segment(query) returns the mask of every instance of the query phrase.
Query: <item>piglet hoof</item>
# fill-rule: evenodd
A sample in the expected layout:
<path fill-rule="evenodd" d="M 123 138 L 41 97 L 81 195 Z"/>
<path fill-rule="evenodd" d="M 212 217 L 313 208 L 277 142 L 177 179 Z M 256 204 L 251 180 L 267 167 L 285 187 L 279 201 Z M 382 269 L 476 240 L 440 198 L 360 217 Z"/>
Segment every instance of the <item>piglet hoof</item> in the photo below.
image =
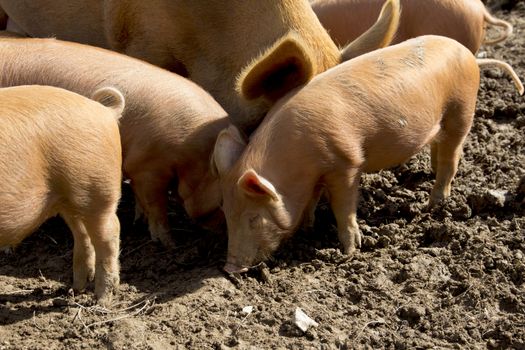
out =
<path fill-rule="evenodd" d="M 349 255 L 353 255 L 356 249 L 361 247 L 361 233 L 359 229 L 357 228 L 344 233 L 344 234 L 339 233 L 339 238 L 343 246 L 343 251 L 342 249 L 343 254 Z"/>
<path fill-rule="evenodd" d="M 107 307 L 111 306 L 113 300 L 113 296 L 117 294 L 119 285 L 119 279 L 118 275 L 109 275 L 105 276 L 103 285 L 99 285 L 102 283 L 96 283 L 95 290 L 95 295 L 97 300 L 97 304 L 107 308 Z"/>
<path fill-rule="evenodd" d="M 441 196 L 431 196 L 425 208 L 426 211 L 429 212 L 436 208 L 437 207 L 442 205 L 445 199 L 445 197 Z"/>
<path fill-rule="evenodd" d="M 74 271 L 73 284 L 73 289 L 78 292 L 80 292 L 84 291 L 88 282 L 92 282 L 94 280 L 95 274 L 95 268 L 90 266 L 86 266 L 76 271 Z"/>
<path fill-rule="evenodd" d="M 362 244 L 362 238 L 361 231 L 358 229 L 357 229 L 355 234 L 354 235 L 354 239 L 355 245 L 357 248 L 361 248 Z"/>
<path fill-rule="evenodd" d="M 73 285 L 72 287 L 75 292 L 84 292 L 88 283 L 88 280 L 89 279 L 84 278 L 82 279 L 78 278 L 80 279 L 74 279 Z M 90 281 L 92 281 L 93 280 L 89 280 Z"/>
<path fill-rule="evenodd" d="M 105 308 L 110 309 L 113 303 L 113 294 L 111 293 L 106 293 L 101 296 L 96 298 L 96 303 L 101 306 Z"/>
<path fill-rule="evenodd" d="M 342 253 L 349 256 L 353 255 L 356 249 L 354 246 L 349 246 L 347 247 L 343 247 Z"/>

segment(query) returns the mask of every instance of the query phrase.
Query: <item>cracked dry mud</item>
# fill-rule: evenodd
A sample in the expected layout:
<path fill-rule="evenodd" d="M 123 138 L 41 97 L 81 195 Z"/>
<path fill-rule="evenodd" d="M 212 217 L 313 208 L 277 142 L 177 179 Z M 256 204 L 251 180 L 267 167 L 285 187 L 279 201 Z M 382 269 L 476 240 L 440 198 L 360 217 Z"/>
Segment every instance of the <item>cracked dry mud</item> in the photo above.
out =
<path fill-rule="evenodd" d="M 85 294 L 73 295 L 68 291 L 72 278 L 72 236 L 59 218 L 51 220 L 10 254 L 0 253 L 0 349 L 158 349 L 181 348 L 204 349 L 281 349 L 420 348 L 458 348 L 525 349 L 525 99 L 518 96 L 509 79 L 497 70 L 483 70 L 474 125 L 466 143 L 450 199 L 431 212 L 423 210 L 433 182 L 427 151 L 402 166 L 363 177 L 358 217 L 364 235 L 363 248 L 351 257 L 341 255 L 331 214 L 325 203 L 317 211 L 318 219 L 313 232 L 300 232 L 277 252 L 273 259 L 240 277 L 228 278 L 219 271 L 226 253 L 226 236 L 203 232 L 187 222 L 175 207 L 170 215 L 179 247 L 169 252 L 151 241 L 144 226 L 132 225 L 133 207 L 129 188 L 125 187 L 119 214 L 122 222 L 121 269 L 121 288 L 111 312 L 92 305 L 92 289 Z M 502 59 L 511 64 L 521 78 L 525 78 L 525 2 L 513 1 L 493 14 L 514 24 L 516 34 L 505 43 L 481 49 L 490 57 Z M 292 324 L 292 317 L 297 306 L 319 324 L 304 333 Z M 247 316 L 241 309 L 253 305 L 253 311 Z"/>

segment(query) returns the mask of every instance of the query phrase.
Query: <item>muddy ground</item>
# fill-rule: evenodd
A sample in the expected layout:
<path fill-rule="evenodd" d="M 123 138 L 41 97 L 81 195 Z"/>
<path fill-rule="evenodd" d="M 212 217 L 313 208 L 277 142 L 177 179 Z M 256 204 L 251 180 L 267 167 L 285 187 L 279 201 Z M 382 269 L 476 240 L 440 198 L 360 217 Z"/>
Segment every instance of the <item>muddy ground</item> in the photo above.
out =
<path fill-rule="evenodd" d="M 0 253 L 0 349 L 162 349 L 181 348 L 204 349 L 284 349 L 323 349 L 386 348 L 393 349 L 456 348 L 525 349 L 525 99 L 518 96 L 509 79 L 494 69 L 482 72 L 482 80 L 474 126 L 466 144 L 450 200 L 431 213 L 423 209 L 434 179 L 429 167 L 429 154 L 424 152 L 405 165 L 392 170 L 364 176 L 358 216 L 364 236 L 363 248 L 351 257 L 341 255 L 332 217 L 326 204 L 320 206 L 314 232 L 300 232 L 280 249 L 272 260 L 241 277 L 228 278 L 219 271 L 225 260 L 226 237 L 202 231 L 183 218 L 180 210 L 172 210 L 173 232 L 179 244 L 173 252 L 151 242 L 144 225 L 132 225 L 133 207 L 129 188 L 125 187 L 119 214 L 122 222 L 121 267 L 121 289 L 110 311 L 92 304 L 92 290 L 78 296 L 68 292 L 72 279 L 72 237 L 60 218 L 51 220 L 10 254 Z M 516 34 L 505 43 L 480 50 L 488 57 L 496 57 L 511 63 L 521 77 L 525 79 L 525 3 L 513 1 L 493 14 L 514 24 Z M 298 306 L 319 324 L 304 333 L 293 325 L 292 317 Z M 254 306 L 250 315 L 242 312 L 245 306 Z"/>

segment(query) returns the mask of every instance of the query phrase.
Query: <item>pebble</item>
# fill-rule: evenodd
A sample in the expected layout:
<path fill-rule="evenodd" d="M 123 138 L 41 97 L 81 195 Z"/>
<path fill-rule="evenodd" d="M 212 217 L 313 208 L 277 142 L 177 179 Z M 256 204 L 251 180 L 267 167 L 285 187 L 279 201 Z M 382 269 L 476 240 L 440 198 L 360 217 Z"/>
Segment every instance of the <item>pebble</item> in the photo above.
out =
<path fill-rule="evenodd" d="M 305 332 L 311 327 L 317 327 L 318 323 L 309 317 L 301 308 L 297 307 L 296 308 L 294 313 L 293 322 L 299 329 L 300 329 L 304 332 Z"/>
<path fill-rule="evenodd" d="M 501 190 L 488 190 L 486 193 L 487 198 L 491 200 L 489 201 L 500 207 L 504 207 L 506 198 L 506 192 Z"/>

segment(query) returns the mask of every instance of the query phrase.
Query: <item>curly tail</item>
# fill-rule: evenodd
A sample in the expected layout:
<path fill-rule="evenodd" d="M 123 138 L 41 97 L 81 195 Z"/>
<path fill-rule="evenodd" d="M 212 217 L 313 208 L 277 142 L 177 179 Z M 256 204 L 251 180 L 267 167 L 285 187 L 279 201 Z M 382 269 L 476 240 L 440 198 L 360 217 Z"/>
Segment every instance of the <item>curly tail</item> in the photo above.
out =
<path fill-rule="evenodd" d="M 486 39 L 482 42 L 486 45 L 492 45 L 500 42 L 505 40 L 512 35 L 513 31 L 513 26 L 509 22 L 502 20 L 496 18 L 491 15 L 485 7 L 484 12 L 484 21 L 492 25 L 504 28 L 504 32 L 500 36 L 490 40 Z"/>
<path fill-rule="evenodd" d="M 525 90 L 523 85 L 521 81 L 511 66 L 505 62 L 494 59 L 476 59 L 477 63 L 479 67 L 488 66 L 496 66 L 506 71 L 511 77 L 520 95 L 523 95 Z"/>
<path fill-rule="evenodd" d="M 116 116 L 117 120 L 120 119 L 125 107 L 125 99 L 122 93 L 117 89 L 113 87 L 103 87 L 94 92 L 91 99 L 113 110 Z"/>

